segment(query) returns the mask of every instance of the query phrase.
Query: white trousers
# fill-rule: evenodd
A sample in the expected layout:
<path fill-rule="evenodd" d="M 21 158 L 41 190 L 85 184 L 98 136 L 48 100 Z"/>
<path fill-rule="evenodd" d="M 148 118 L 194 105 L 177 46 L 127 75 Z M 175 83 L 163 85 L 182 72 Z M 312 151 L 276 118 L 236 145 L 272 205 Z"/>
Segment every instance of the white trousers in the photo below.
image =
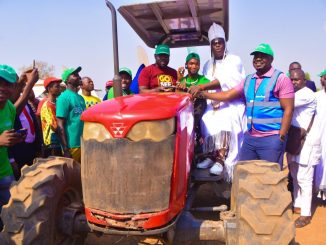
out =
<path fill-rule="evenodd" d="M 293 189 L 294 207 L 299 208 L 301 208 L 301 216 L 311 216 L 312 191 L 313 183 L 314 170 L 315 166 L 311 166 L 299 164 L 295 162 L 291 162 L 289 165 L 290 172 L 293 179 Z"/>

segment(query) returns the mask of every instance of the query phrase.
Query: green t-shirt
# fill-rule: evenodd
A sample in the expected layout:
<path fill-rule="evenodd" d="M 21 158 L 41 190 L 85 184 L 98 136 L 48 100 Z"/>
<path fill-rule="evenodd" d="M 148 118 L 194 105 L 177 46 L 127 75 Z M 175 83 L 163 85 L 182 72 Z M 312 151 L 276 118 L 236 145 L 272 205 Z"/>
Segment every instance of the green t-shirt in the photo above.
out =
<path fill-rule="evenodd" d="M 198 75 L 196 79 L 189 77 L 188 75 L 182 79 L 181 82 L 182 83 L 186 83 L 186 87 L 189 88 L 190 86 L 199 85 L 205 84 L 210 82 L 210 80 L 206 78 L 206 77 L 202 75 Z"/>
<path fill-rule="evenodd" d="M 80 119 L 81 114 L 85 109 L 85 102 L 82 96 L 73 91 L 67 88 L 58 98 L 56 104 L 56 117 L 65 118 L 65 131 L 67 139 L 68 148 L 76 148 L 80 147 L 80 138 L 82 134 L 83 130 L 83 123 Z"/>
<path fill-rule="evenodd" d="M 114 97 L 114 91 L 112 86 L 108 92 L 107 99 L 110 100 L 108 99 L 113 99 Z M 122 95 L 124 96 L 132 94 L 129 90 L 122 90 Z"/>
<path fill-rule="evenodd" d="M 0 124 L 0 134 L 2 134 L 5 130 L 9 130 L 13 128 L 16 114 L 16 109 L 12 103 L 8 100 L 5 105 L 3 109 L 0 109 L 0 119 L 1 117 Z M 7 147 L 1 146 L 0 147 L 0 179 L 7 176 L 13 175 L 12 167 L 11 166 L 9 160 Z"/>

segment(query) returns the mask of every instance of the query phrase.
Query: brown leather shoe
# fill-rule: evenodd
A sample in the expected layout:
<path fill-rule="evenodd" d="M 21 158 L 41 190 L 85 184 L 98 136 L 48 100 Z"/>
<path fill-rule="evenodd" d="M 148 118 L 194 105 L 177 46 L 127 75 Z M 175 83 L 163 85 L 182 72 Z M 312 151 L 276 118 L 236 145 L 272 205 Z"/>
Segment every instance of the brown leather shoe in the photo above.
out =
<path fill-rule="evenodd" d="M 311 216 L 300 216 L 295 222 L 295 223 L 296 228 L 301 228 L 309 224 L 310 224 L 311 220 Z"/>

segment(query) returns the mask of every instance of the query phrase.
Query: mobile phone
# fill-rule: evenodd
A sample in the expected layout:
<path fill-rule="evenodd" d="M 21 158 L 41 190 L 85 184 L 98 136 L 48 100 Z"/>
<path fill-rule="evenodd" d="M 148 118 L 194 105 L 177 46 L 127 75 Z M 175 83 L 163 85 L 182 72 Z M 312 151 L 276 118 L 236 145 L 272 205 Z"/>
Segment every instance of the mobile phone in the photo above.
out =
<path fill-rule="evenodd" d="M 35 69 L 35 59 L 33 59 L 33 69 Z"/>
<path fill-rule="evenodd" d="M 26 128 L 22 128 L 17 130 L 16 129 L 16 133 L 18 133 L 22 135 L 26 134 L 27 133 L 27 129 Z"/>

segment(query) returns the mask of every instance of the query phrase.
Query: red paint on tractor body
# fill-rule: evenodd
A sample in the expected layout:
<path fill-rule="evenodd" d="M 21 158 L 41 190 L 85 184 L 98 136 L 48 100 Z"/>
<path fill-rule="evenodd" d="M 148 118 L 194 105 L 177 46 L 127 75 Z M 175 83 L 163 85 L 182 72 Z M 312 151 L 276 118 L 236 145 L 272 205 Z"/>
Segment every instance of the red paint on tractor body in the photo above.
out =
<path fill-rule="evenodd" d="M 146 230 L 159 228 L 169 224 L 182 210 L 185 205 L 188 186 L 189 175 L 194 151 L 194 142 L 193 103 L 189 94 L 169 93 L 153 93 L 149 94 L 144 94 L 120 97 L 112 100 L 103 102 L 90 108 L 83 113 L 81 119 L 86 122 L 93 122 L 103 124 L 114 138 L 123 138 L 131 128 L 135 124 L 142 121 L 161 120 L 176 117 L 176 141 L 174 155 L 174 160 L 172 173 L 169 206 L 167 210 L 160 210 L 159 212 L 130 214 L 121 214 L 111 213 L 110 210 L 98 210 L 91 207 L 85 207 L 86 217 L 89 222 L 110 229 L 110 227 L 132 229 Z"/>

